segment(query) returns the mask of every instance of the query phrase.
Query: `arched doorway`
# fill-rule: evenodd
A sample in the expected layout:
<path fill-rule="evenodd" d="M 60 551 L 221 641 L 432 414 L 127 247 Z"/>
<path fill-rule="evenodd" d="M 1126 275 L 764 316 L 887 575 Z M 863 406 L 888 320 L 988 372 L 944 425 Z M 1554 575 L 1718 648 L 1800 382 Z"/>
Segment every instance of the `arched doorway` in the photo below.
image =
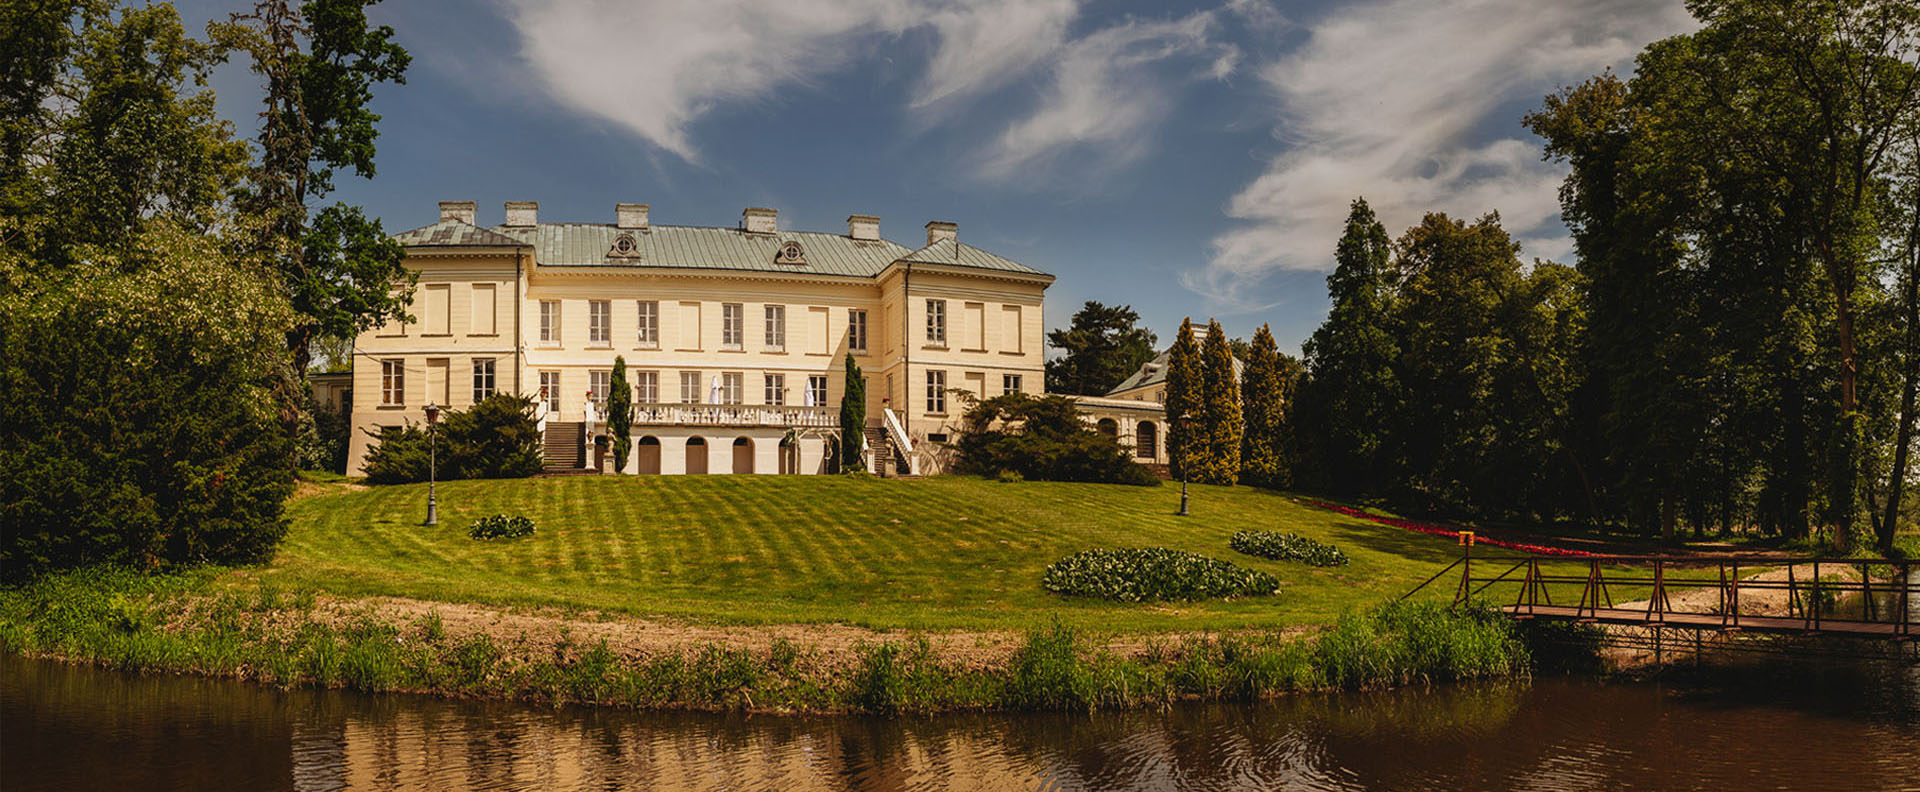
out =
<path fill-rule="evenodd" d="M 733 457 L 732 472 L 736 474 L 754 474 L 754 445 L 751 439 L 744 437 L 739 437 L 732 443 Z"/>
<path fill-rule="evenodd" d="M 791 437 L 786 437 L 781 440 L 779 451 L 779 475 L 791 475 L 798 472 L 799 462 L 799 450 L 798 443 Z"/>
<path fill-rule="evenodd" d="M 641 475 L 656 475 L 661 473 L 661 442 L 654 436 L 643 436 L 636 443 L 635 450 L 637 473 Z"/>
<path fill-rule="evenodd" d="M 1096 426 L 1098 431 L 1105 436 L 1118 438 L 1118 426 L 1116 421 L 1110 418 L 1103 418 L 1098 421 Z"/>
<path fill-rule="evenodd" d="M 1157 458 L 1157 427 L 1153 422 L 1143 421 L 1138 424 L 1137 431 L 1136 453 L 1138 458 L 1151 460 Z"/>
<path fill-rule="evenodd" d="M 685 473 L 690 474 L 707 474 L 709 454 L 706 441 L 700 437 L 691 437 L 686 442 L 686 454 Z"/>

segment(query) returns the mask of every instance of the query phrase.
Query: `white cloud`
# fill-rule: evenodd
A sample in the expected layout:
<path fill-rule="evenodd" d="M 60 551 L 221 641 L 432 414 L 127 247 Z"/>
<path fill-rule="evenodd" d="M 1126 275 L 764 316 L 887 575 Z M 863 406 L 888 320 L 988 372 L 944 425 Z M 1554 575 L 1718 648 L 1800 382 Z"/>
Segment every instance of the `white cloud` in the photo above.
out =
<path fill-rule="evenodd" d="M 1093 32 L 1066 45 L 1053 67 L 1052 81 L 1032 113 L 1014 122 L 990 145 L 979 176 L 998 181 L 1028 176 L 1056 156 L 1070 150 L 1098 150 L 1102 168 L 1112 169 L 1140 157 L 1149 147 L 1152 126 L 1166 115 L 1173 103 L 1173 87 L 1181 79 L 1167 74 L 1166 61 L 1193 62 L 1196 68 L 1186 78 L 1223 79 L 1235 70 L 1240 54 L 1235 46 L 1215 40 L 1216 12 L 1201 12 L 1177 20 L 1157 21 L 1130 20 Z"/>
<path fill-rule="evenodd" d="M 1225 304 L 1246 306 L 1250 286 L 1277 269 L 1327 269 L 1351 199 L 1364 195 L 1393 234 L 1417 221 L 1424 211 L 1443 211 L 1467 219 L 1497 209 L 1510 232 L 1532 237 L 1526 255 L 1565 253 L 1564 234 L 1552 234 L 1563 168 L 1541 161 L 1538 141 L 1520 139 L 1514 107 L 1606 68 L 1626 66 L 1645 43 L 1691 29 L 1693 23 L 1675 0 L 1589 0 L 1585 2 L 1540 2 L 1536 0 L 1388 0 L 1337 12 L 1308 26 L 1309 39 L 1293 52 L 1263 67 L 1262 78 L 1279 103 L 1277 135 L 1286 149 L 1230 201 L 1227 212 L 1243 224 L 1214 238 L 1210 264 L 1186 277 L 1187 286 Z M 1486 139 L 1490 125 L 1513 137 Z"/>
<path fill-rule="evenodd" d="M 915 108 L 926 108 L 948 100 L 972 96 L 992 89 L 1031 70 L 1058 52 L 1065 42 L 1067 27 L 1078 11 L 1077 0 L 984 0 L 934 9 L 928 20 L 937 32 L 941 44 L 929 64 L 912 103 Z"/>

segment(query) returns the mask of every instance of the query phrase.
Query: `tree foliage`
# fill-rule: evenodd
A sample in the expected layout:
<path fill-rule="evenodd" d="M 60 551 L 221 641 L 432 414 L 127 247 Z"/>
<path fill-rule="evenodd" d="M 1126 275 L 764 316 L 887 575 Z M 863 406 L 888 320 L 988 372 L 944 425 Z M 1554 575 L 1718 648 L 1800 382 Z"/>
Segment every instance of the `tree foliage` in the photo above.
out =
<path fill-rule="evenodd" d="M 1241 386 L 1244 434 L 1241 458 L 1241 480 L 1254 485 L 1277 488 L 1290 485 L 1287 451 L 1285 411 L 1288 407 L 1283 379 L 1282 360 L 1269 327 L 1264 323 L 1254 335 L 1245 360 Z"/>
<path fill-rule="evenodd" d="M 632 389 L 627 380 L 625 357 L 616 355 L 610 379 L 610 391 L 607 402 L 607 431 L 612 437 L 611 444 L 615 462 L 614 466 L 615 472 L 624 472 L 632 445 L 631 431 L 632 411 Z"/>
<path fill-rule="evenodd" d="M 1066 354 L 1046 363 L 1046 389 L 1051 393 L 1100 396 L 1109 392 L 1155 356 L 1157 338 L 1151 331 L 1137 326 L 1140 316 L 1129 306 L 1108 306 L 1095 301 L 1088 301 L 1073 317 L 1068 328 L 1052 331 L 1048 334 L 1048 343 Z"/>
<path fill-rule="evenodd" d="M 1192 481 L 1230 486 L 1238 482 L 1241 464 L 1243 417 L 1235 362 L 1228 339 L 1217 321 L 1210 321 L 1207 336 L 1201 351 L 1201 383 L 1199 408 L 1206 451 L 1201 457 L 1204 465 L 1196 465 L 1192 471 Z"/>
<path fill-rule="evenodd" d="M 1303 437 L 1301 480 L 1310 486 L 1344 496 L 1383 492 L 1395 459 L 1390 430 L 1402 396 L 1393 366 L 1399 355 L 1393 340 L 1390 237 L 1365 200 L 1357 197 L 1352 203 L 1344 232 L 1336 247 L 1335 268 L 1327 279 L 1331 307 L 1327 318 L 1303 345 L 1304 363 L 1311 375 L 1300 387 L 1299 423 L 1313 429 Z"/>
<path fill-rule="evenodd" d="M 439 427 L 431 429 L 411 424 L 387 427 L 367 433 L 378 441 L 369 448 L 364 466 L 368 482 L 378 484 L 413 483 L 427 481 L 431 472 L 439 480 L 528 477 L 542 471 L 543 456 L 533 400 L 529 397 L 499 392 L 465 410 L 446 410 Z"/>
<path fill-rule="evenodd" d="M 964 416 L 967 430 L 959 440 L 960 471 L 990 476 L 1012 471 L 1029 480 L 1094 482 L 1154 486 L 1160 481 L 1131 459 L 1127 449 L 1115 439 L 1089 428 L 1082 420 L 1074 400 L 1056 395 L 1037 397 L 1019 392 L 977 401 Z"/>
<path fill-rule="evenodd" d="M 840 408 L 839 466 L 842 473 L 859 468 L 865 441 L 866 416 L 865 377 L 851 354 L 845 357 L 845 385 Z"/>
<path fill-rule="evenodd" d="M 1203 413 L 1202 370 L 1200 349 L 1193 336 L 1190 318 L 1182 323 L 1174 344 L 1170 347 L 1166 386 L 1165 413 L 1168 425 L 1168 446 L 1171 472 L 1174 478 L 1183 480 L 1197 475 L 1211 464 L 1206 456 L 1211 450 L 1208 445 Z"/>

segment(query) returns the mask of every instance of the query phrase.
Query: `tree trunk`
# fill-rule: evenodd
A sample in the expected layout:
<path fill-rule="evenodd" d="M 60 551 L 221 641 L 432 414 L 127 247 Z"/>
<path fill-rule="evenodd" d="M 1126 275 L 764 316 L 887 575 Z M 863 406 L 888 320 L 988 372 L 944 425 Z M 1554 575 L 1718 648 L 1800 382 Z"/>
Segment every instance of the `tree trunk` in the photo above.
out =
<path fill-rule="evenodd" d="M 1909 470 L 1909 456 L 1915 428 L 1916 397 L 1920 394 L 1920 200 L 1916 200 L 1909 235 L 1902 299 L 1904 321 L 1902 370 L 1903 374 L 1902 392 L 1894 454 L 1884 510 L 1876 526 L 1876 546 L 1883 554 L 1891 551 L 1901 509 L 1905 480 Z"/>

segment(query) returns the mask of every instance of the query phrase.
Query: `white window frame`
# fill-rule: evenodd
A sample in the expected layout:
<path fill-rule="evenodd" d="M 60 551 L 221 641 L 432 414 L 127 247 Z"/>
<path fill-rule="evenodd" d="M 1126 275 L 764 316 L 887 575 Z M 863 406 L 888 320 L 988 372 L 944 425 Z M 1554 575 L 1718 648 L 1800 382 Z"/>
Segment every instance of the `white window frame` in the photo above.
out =
<path fill-rule="evenodd" d="M 644 301 L 637 301 L 637 313 L 638 325 L 636 342 L 641 348 L 658 349 L 660 344 L 659 331 L 659 318 L 660 314 L 658 301 Z"/>
<path fill-rule="evenodd" d="M 808 380 L 808 392 L 814 407 L 827 407 L 829 379 L 826 375 L 809 375 Z"/>
<path fill-rule="evenodd" d="M 588 304 L 589 310 L 589 344 L 596 346 L 611 346 L 611 302 L 606 300 L 590 300 Z"/>
<path fill-rule="evenodd" d="M 849 309 L 848 336 L 848 346 L 850 351 L 863 353 L 868 351 L 868 312 L 864 309 Z"/>
<path fill-rule="evenodd" d="M 539 332 L 538 341 L 543 344 L 550 344 L 557 345 L 561 343 L 561 303 L 557 300 L 540 300 Z"/>
<path fill-rule="evenodd" d="M 611 370 L 590 370 L 589 375 L 589 394 L 598 411 L 604 412 L 610 393 L 611 383 Z"/>
<path fill-rule="evenodd" d="M 634 380 L 635 402 L 642 404 L 652 404 L 659 403 L 659 372 L 650 370 L 636 372 Z"/>
<path fill-rule="evenodd" d="M 681 404 L 699 404 L 703 402 L 701 384 L 702 372 L 694 371 L 681 371 L 680 376 L 680 386 Z"/>
<path fill-rule="evenodd" d="M 382 360 L 382 406 L 402 406 L 406 404 L 405 391 L 405 377 L 404 360 Z"/>
<path fill-rule="evenodd" d="M 929 298 L 926 302 L 927 324 L 927 333 L 926 340 L 928 344 L 944 347 L 947 343 L 947 323 L 946 300 Z"/>
<path fill-rule="evenodd" d="M 477 404 L 497 393 L 496 381 L 496 361 L 492 358 L 474 358 L 472 362 L 473 378 L 473 403 Z"/>
<path fill-rule="evenodd" d="M 744 303 L 722 303 L 722 328 L 721 350 L 736 351 L 743 349 L 744 323 Z"/>
<path fill-rule="evenodd" d="M 785 304 L 766 304 L 764 308 L 765 328 L 764 339 L 766 348 L 770 351 L 781 352 L 785 350 L 786 308 Z"/>
<path fill-rule="evenodd" d="M 764 383 L 763 404 L 777 406 L 785 405 L 785 383 L 784 374 L 771 373 L 764 375 Z"/>
<path fill-rule="evenodd" d="M 558 410 L 561 386 L 561 372 L 552 370 L 538 372 L 538 389 L 539 399 L 548 412 L 552 412 Z"/>
<path fill-rule="evenodd" d="M 926 413 L 931 414 L 946 414 L 947 382 L 945 370 L 935 369 L 930 369 L 926 371 L 927 376 Z"/>
<path fill-rule="evenodd" d="M 729 405 L 739 405 L 743 403 L 744 376 L 742 372 L 722 372 L 721 377 L 721 403 Z"/>
<path fill-rule="evenodd" d="M 1022 392 L 1023 379 L 1022 375 L 1016 374 L 1003 374 L 1003 384 L 1002 395 L 1010 395 Z"/>

